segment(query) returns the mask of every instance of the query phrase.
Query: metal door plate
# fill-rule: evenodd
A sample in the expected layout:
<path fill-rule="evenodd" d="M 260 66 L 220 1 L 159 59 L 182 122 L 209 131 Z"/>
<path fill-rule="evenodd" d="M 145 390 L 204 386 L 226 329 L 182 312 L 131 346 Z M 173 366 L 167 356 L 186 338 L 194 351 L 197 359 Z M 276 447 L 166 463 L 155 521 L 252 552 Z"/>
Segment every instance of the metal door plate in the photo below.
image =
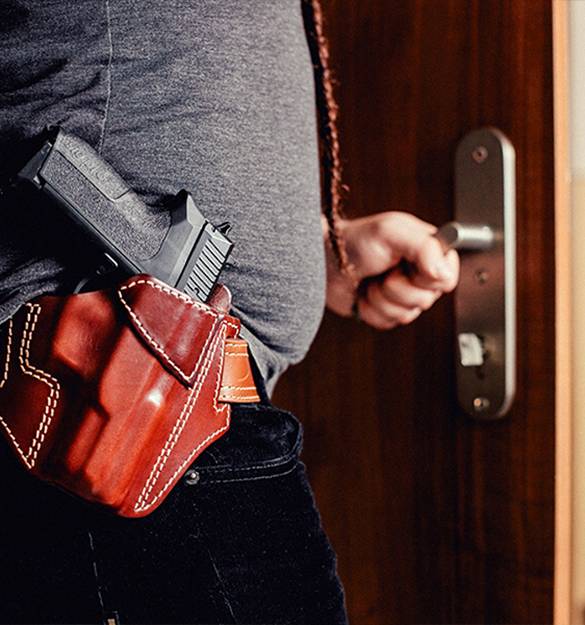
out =
<path fill-rule="evenodd" d="M 458 401 L 463 410 L 472 417 L 482 419 L 496 419 L 504 416 L 511 406 L 515 391 L 516 349 L 515 315 L 516 303 L 515 220 L 515 152 L 513 146 L 501 131 L 493 128 L 482 128 L 469 133 L 459 143 L 455 159 L 455 220 L 460 223 L 490 226 L 494 233 L 494 241 L 490 249 L 461 254 L 461 281 L 455 293 L 456 329 L 456 369 Z M 470 364 L 461 350 L 459 336 L 473 333 L 479 338 L 483 347 L 483 365 Z"/>

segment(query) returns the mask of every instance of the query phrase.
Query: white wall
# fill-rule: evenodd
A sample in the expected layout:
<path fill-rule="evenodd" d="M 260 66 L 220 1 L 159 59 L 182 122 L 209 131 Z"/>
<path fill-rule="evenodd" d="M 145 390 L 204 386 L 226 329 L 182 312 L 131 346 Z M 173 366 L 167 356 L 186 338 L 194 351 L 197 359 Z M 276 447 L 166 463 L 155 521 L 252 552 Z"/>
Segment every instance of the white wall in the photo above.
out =
<path fill-rule="evenodd" d="M 570 0 L 570 44 L 571 66 L 570 71 L 571 113 L 571 155 L 573 176 L 585 177 L 585 0 Z"/>

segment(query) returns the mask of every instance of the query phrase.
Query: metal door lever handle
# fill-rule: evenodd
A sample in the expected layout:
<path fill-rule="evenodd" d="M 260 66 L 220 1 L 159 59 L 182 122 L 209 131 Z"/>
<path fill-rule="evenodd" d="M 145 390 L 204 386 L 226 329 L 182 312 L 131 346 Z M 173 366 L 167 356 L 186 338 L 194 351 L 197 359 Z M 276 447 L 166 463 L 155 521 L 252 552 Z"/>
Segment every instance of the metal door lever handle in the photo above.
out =
<path fill-rule="evenodd" d="M 479 225 L 463 224 L 453 221 L 443 225 L 434 235 L 442 245 L 444 252 L 453 249 L 464 251 L 476 251 L 487 250 L 493 247 L 495 240 L 495 235 L 493 229 L 487 225 Z"/>

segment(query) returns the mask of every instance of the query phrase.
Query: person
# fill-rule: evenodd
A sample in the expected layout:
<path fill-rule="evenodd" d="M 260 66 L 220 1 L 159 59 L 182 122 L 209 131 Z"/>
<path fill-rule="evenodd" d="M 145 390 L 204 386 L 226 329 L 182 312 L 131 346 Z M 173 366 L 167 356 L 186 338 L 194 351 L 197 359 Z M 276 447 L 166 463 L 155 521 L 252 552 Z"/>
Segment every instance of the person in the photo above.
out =
<path fill-rule="evenodd" d="M 111 516 L 27 475 L 4 446 L 0 455 L 2 489 L 7 499 L 0 533 L 1 621 L 5 623 L 347 623 L 343 589 L 337 574 L 335 555 L 323 529 L 300 455 L 303 431 L 296 417 L 272 405 L 269 397 L 281 372 L 305 355 L 321 320 L 324 304 L 339 315 L 354 316 L 382 331 L 412 321 L 458 283 L 457 253 L 443 253 L 433 226 L 405 212 L 388 211 L 353 220 L 341 217 L 341 180 L 335 106 L 320 6 L 316 0 L 217 0 L 187 1 L 85 0 L 79 3 L 8 0 L 0 4 L 0 182 L 17 169 L 46 125 L 59 125 L 92 144 L 148 203 L 154 222 L 162 216 L 162 199 L 184 187 L 192 192 L 200 209 L 213 223 L 232 222 L 235 250 L 221 278 L 233 293 L 233 312 L 240 319 L 254 359 L 261 402 L 233 407 L 231 429 L 196 460 L 162 505 L 148 517 L 133 520 Z M 13 227 L 8 213 L 18 207 L 2 206 L 0 230 L 0 321 L 6 321 L 24 302 L 44 292 L 66 292 L 70 272 L 46 237 L 27 237 Z M 405 275 L 399 264 L 406 259 L 417 269 Z M 318 154 L 323 164 L 322 197 Z M 319 152 L 317 123 L 323 144 Z"/>

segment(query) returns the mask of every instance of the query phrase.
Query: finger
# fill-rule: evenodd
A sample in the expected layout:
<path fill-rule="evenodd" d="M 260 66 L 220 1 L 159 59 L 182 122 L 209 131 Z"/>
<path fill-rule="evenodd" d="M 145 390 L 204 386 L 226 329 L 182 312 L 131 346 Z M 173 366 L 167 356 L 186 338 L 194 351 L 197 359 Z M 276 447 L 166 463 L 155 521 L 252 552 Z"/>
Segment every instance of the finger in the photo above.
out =
<path fill-rule="evenodd" d="M 436 257 L 434 251 L 424 253 L 424 261 L 417 261 L 417 272 L 411 276 L 412 283 L 418 287 L 425 289 L 438 290 L 444 293 L 452 291 L 458 283 L 460 266 L 459 257 L 455 250 L 450 250 L 441 258 L 442 266 L 438 268 L 435 259 Z M 426 270 L 423 270 L 423 262 L 425 263 Z M 429 268 L 434 266 L 434 270 Z M 437 273 L 441 275 L 436 276 Z"/>
<path fill-rule="evenodd" d="M 409 317 L 403 316 L 399 319 L 393 316 L 388 316 L 381 311 L 365 298 L 358 299 L 358 308 L 359 318 L 364 322 L 378 330 L 389 330 L 399 325 L 403 325 L 412 321 L 420 314 L 420 310 L 412 311 Z"/>
<path fill-rule="evenodd" d="M 411 307 L 403 306 L 397 303 L 388 300 L 382 290 L 382 285 L 376 282 L 369 285 L 367 291 L 366 298 L 368 303 L 379 313 L 390 322 L 402 325 L 410 323 L 421 314 L 423 308 L 415 307 Z"/>
<path fill-rule="evenodd" d="M 409 277 L 399 272 L 391 272 L 381 283 L 381 289 L 382 293 L 387 300 L 408 308 L 420 308 L 425 311 L 431 307 L 441 294 L 440 289 L 435 289 L 421 288 L 415 285 Z"/>
<path fill-rule="evenodd" d="M 378 232 L 380 239 L 393 250 L 395 254 L 410 261 L 415 261 L 419 253 L 420 249 L 424 244 L 437 230 L 436 226 L 419 219 L 413 215 L 406 213 L 387 213 L 388 217 L 378 224 Z"/>
<path fill-rule="evenodd" d="M 421 242 L 416 251 L 414 261 L 420 274 L 430 279 L 437 280 L 452 279 L 452 270 L 446 260 L 444 251 L 441 244 L 437 238 L 433 236 L 427 236 Z"/>
<path fill-rule="evenodd" d="M 397 322 L 386 317 L 376 309 L 364 298 L 359 298 L 357 306 L 359 319 L 374 328 L 380 330 L 389 330 L 397 326 Z"/>
<path fill-rule="evenodd" d="M 446 280 L 441 289 L 444 293 L 453 291 L 456 287 L 459 281 L 460 269 L 460 258 L 458 253 L 454 250 L 449 250 L 445 255 L 444 259 L 446 264 L 451 269 L 451 278 Z"/>

